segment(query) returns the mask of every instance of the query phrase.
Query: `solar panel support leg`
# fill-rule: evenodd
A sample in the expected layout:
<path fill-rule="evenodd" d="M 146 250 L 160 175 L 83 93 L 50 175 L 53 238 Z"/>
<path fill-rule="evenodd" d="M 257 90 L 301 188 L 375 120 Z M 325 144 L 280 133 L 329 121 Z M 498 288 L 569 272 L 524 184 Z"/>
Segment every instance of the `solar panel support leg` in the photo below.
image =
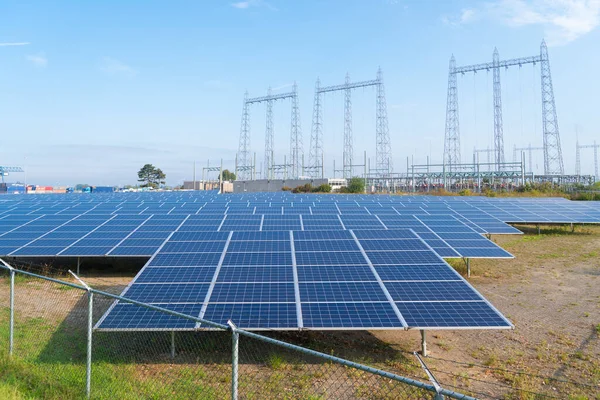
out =
<path fill-rule="evenodd" d="M 425 358 L 428 355 L 427 350 L 426 335 L 425 330 L 421 330 L 421 353 Z"/>
<path fill-rule="evenodd" d="M 541 233 L 540 226 L 541 225 L 537 224 L 537 227 L 538 235 L 542 234 Z"/>
<path fill-rule="evenodd" d="M 571 233 L 574 233 L 574 229 L 575 227 L 573 223 L 570 224 L 571 228 Z"/>
<path fill-rule="evenodd" d="M 77 257 L 77 264 L 76 273 L 78 277 L 80 274 L 80 259 L 81 258 Z"/>
<path fill-rule="evenodd" d="M 175 357 L 175 331 L 171 331 L 171 358 L 174 359 Z"/>
<path fill-rule="evenodd" d="M 470 278 L 471 276 L 470 259 L 468 258 L 466 258 L 467 273 L 467 277 Z"/>
<path fill-rule="evenodd" d="M 232 389 L 231 396 L 232 400 L 238 400 L 238 366 L 239 344 L 239 334 L 235 325 L 231 320 L 226 323 L 230 326 L 232 334 Z"/>

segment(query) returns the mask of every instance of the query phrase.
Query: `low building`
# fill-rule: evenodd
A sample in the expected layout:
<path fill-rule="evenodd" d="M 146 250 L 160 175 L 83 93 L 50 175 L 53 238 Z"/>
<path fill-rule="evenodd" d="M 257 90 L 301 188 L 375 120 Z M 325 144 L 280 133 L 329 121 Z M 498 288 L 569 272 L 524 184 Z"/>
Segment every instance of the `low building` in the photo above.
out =
<path fill-rule="evenodd" d="M 242 181 L 233 181 L 233 193 L 258 192 L 275 192 L 282 191 L 284 187 L 294 189 L 292 188 L 309 184 L 316 187 L 325 184 L 329 184 L 334 192 L 343 186 L 346 186 L 347 182 L 346 179 L 334 178 L 333 179 L 311 178 L 306 178 L 304 179 L 276 179 L 270 180 L 266 179 Z"/>

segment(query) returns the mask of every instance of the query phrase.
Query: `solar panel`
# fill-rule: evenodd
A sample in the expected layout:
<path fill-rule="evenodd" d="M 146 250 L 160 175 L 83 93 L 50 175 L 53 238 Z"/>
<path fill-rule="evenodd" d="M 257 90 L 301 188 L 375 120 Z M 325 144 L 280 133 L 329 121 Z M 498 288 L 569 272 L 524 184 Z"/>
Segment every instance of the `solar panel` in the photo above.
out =
<path fill-rule="evenodd" d="M 437 313 L 443 318 L 449 318 L 436 326 L 470 327 L 463 321 L 474 321 L 472 326 L 481 327 L 510 328 L 511 324 L 458 274 L 409 229 L 371 231 L 230 232 L 221 252 L 167 253 L 173 242 L 173 237 L 156 253 L 123 295 L 154 304 L 175 303 L 194 303 L 195 316 L 204 317 L 216 322 L 225 322 L 230 319 L 240 327 L 248 329 L 400 329 L 435 326 L 431 321 L 422 319 L 427 306 L 420 308 L 404 307 L 408 303 L 449 303 Z M 186 329 L 167 320 L 161 323 L 154 314 L 142 315 L 116 305 L 109 310 L 97 325 L 98 329 L 120 330 L 145 329 L 149 326 L 159 329 Z M 472 309 L 481 311 L 460 320 L 455 317 L 452 307 L 455 302 L 476 302 Z M 381 242 L 397 243 L 395 251 L 384 247 L 372 248 Z M 133 317 L 149 318 L 147 322 L 134 322 L 127 320 Z M 406 321 L 423 321 L 424 325 L 411 325 Z"/>

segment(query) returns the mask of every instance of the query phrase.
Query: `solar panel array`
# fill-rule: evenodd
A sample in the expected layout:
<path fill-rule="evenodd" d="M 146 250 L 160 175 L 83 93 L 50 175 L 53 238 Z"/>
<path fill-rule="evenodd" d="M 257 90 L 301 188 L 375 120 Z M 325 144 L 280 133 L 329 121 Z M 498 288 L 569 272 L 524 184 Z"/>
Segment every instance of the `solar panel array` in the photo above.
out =
<path fill-rule="evenodd" d="M 388 230 L 220 232 L 176 231 L 154 256 L 125 291 L 123 296 L 221 323 L 232 320 L 241 328 L 258 330 L 323 329 L 496 328 L 511 328 L 511 324 L 470 285 L 410 229 Z M 173 325 L 173 319 L 131 304 L 116 303 L 97 325 L 98 330 L 166 330 L 199 328 L 192 322 L 182 320 Z"/>
<path fill-rule="evenodd" d="M 220 195 L 214 193 L 180 192 L 132 194 L 0 197 L 0 255 L 28 257 L 98 257 L 151 257 L 123 294 L 128 297 L 221 323 L 231 319 L 239 326 L 248 329 L 375 329 L 510 328 L 512 324 L 441 258 L 509 258 L 513 256 L 482 235 L 521 233 L 505 222 L 554 223 L 600 223 L 600 207 L 597 202 L 572 202 L 562 199 L 493 199 L 473 197 L 294 195 L 279 193 Z M 96 325 L 99 330 L 166 330 L 202 328 L 190 322 L 117 301 Z"/>
<path fill-rule="evenodd" d="M 178 228 L 182 231 L 265 231 L 348 230 L 402 228 L 411 228 L 443 257 L 471 257 L 512 258 L 510 254 L 482 236 L 474 229 L 451 215 L 400 215 L 396 214 L 377 215 L 307 215 L 255 214 L 249 215 L 227 214 L 200 214 L 186 215 L 182 214 L 156 215 L 102 214 L 18 216 L 6 216 L 0 219 L 0 255 L 28 257 L 87 257 L 102 256 L 125 257 L 149 257 L 161 246 L 171 232 Z M 451 234 L 471 234 L 455 242 Z"/>

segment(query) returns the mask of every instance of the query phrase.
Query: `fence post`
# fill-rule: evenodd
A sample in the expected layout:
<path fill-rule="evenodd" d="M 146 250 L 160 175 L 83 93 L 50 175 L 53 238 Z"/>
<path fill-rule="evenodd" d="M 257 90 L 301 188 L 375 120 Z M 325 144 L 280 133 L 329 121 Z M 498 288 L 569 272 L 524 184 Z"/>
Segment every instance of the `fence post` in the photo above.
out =
<path fill-rule="evenodd" d="M 91 378 L 92 356 L 92 345 L 93 323 L 93 292 L 90 286 L 89 286 L 74 273 L 70 269 L 68 272 L 72 275 L 86 288 L 88 297 L 88 311 L 87 338 L 86 361 L 86 398 L 89 399 L 91 395 Z"/>
<path fill-rule="evenodd" d="M 93 292 L 88 289 L 88 312 L 87 347 L 86 374 L 86 396 L 89 400 L 91 393 L 91 376 L 92 354 L 92 344 L 93 322 Z"/>
<path fill-rule="evenodd" d="M 14 291 L 15 271 L 11 267 L 10 272 L 10 305 L 9 328 L 9 356 L 12 356 L 13 352 L 14 334 Z"/>
<path fill-rule="evenodd" d="M 238 366 L 239 344 L 239 335 L 236 327 L 231 320 L 226 323 L 230 326 L 232 334 L 232 391 L 231 396 L 232 400 L 238 400 Z"/>

